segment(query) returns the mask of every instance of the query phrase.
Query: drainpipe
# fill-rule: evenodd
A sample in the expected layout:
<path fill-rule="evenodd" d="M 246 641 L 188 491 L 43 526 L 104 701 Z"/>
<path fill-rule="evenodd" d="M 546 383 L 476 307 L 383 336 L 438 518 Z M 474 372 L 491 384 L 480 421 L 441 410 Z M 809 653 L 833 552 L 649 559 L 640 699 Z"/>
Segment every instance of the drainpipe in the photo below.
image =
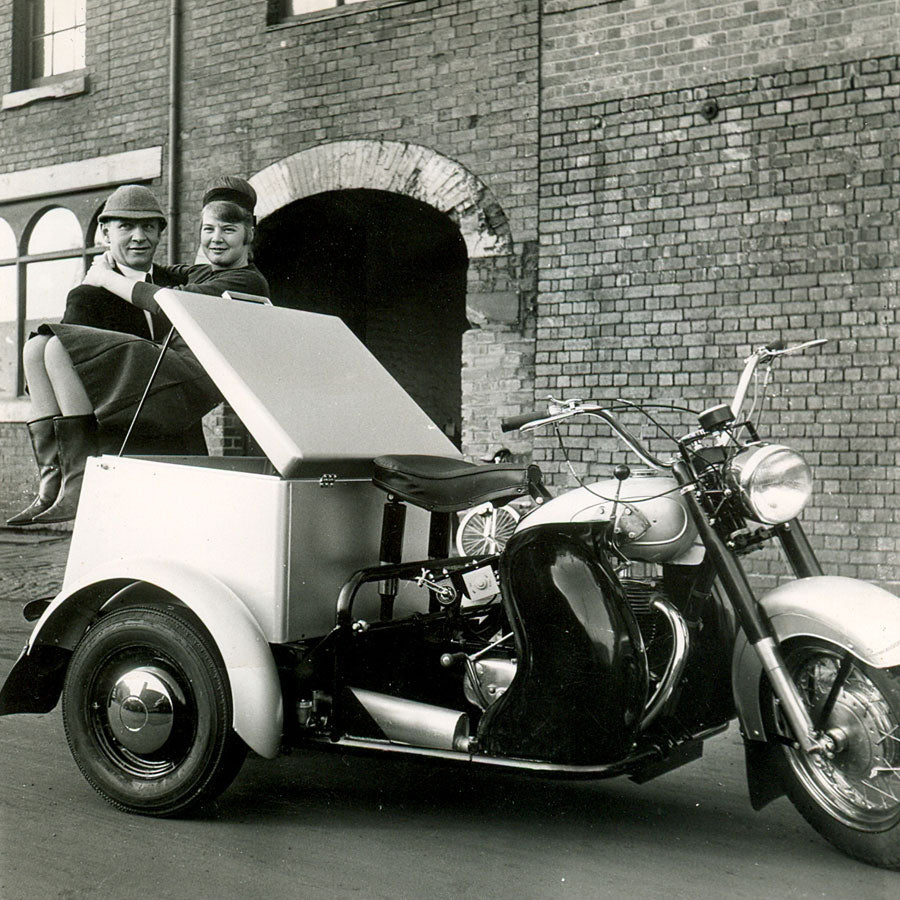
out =
<path fill-rule="evenodd" d="M 181 0 L 170 0 L 169 9 L 169 85 L 168 108 L 168 143 L 167 176 L 168 192 L 167 261 L 170 265 L 176 263 L 179 257 L 179 233 L 180 153 L 180 143 L 179 136 L 181 105 Z"/>

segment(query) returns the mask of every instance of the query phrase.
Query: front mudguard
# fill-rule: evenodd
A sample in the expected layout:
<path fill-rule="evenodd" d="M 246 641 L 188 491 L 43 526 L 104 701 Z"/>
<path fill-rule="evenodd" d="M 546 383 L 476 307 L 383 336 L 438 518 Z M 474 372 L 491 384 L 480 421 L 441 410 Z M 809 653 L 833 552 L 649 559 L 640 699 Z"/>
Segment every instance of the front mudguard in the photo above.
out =
<path fill-rule="evenodd" d="M 872 584 L 841 576 L 815 576 L 787 583 L 766 594 L 759 602 L 773 628 L 779 644 L 799 636 L 819 638 L 849 651 L 860 660 L 875 668 L 890 668 L 900 665 L 900 598 Z M 760 687 L 763 670 L 759 657 L 741 631 L 735 645 L 732 664 L 732 681 L 737 711 L 746 739 L 758 741 L 766 741 L 760 696 Z"/>
<path fill-rule="evenodd" d="M 279 752 L 283 725 L 282 695 L 276 666 L 265 636 L 243 602 L 230 588 L 211 575 L 176 562 L 154 559 L 129 559 L 98 567 L 58 595 L 39 619 L 24 650 L 0 692 L 0 714 L 49 711 L 57 704 L 71 652 L 101 609 L 143 601 L 150 593 L 157 601 L 161 591 L 189 609 L 200 619 L 218 648 L 227 671 L 232 697 L 234 730 L 251 749 L 263 757 L 272 758 Z"/>
<path fill-rule="evenodd" d="M 885 669 L 900 665 L 900 598 L 883 589 L 865 582 L 841 576 L 815 576 L 787 583 L 766 594 L 759 601 L 780 644 L 799 637 L 811 637 L 823 640 L 849 651 L 856 657 L 872 667 Z M 777 745 L 766 732 L 761 699 L 761 688 L 765 674 L 758 655 L 741 630 L 736 640 L 732 662 L 732 681 L 735 703 L 746 747 L 748 780 L 753 807 L 759 809 L 783 791 L 771 779 L 771 754 L 777 751 Z"/>

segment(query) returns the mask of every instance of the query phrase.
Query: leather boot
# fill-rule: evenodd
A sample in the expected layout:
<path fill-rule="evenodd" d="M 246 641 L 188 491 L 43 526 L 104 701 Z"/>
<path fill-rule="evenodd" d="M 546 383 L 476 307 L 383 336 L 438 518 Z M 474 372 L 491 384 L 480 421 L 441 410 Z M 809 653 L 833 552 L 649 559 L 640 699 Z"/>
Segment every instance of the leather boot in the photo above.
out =
<path fill-rule="evenodd" d="M 62 482 L 57 499 L 50 508 L 34 517 L 33 524 L 47 524 L 68 521 L 75 518 L 87 457 L 97 454 L 97 420 L 93 414 L 74 416 L 59 416 L 54 419 L 54 425 L 62 477 Z"/>
<path fill-rule="evenodd" d="M 24 510 L 7 520 L 7 525 L 13 527 L 22 526 L 31 524 L 35 516 L 50 508 L 57 498 L 62 481 L 53 422 L 54 416 L 48 416 L 26 423 L 39 473 L 39 485 L 37 495 L 30 505 Z"/>

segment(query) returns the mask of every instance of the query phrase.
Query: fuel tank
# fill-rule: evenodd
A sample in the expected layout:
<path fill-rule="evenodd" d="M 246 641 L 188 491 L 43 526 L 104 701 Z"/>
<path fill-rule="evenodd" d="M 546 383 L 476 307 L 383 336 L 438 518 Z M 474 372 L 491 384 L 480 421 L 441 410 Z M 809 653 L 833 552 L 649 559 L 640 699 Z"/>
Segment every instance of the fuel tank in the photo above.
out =
<path fill-rule="evenodd" d="M 564 764 L 601 764 L 617 761 L 627 754 L 638 731 L 649 688 L 648 667 L 639 628 L 614 571 L 593 551 L 594 531 L 609 526 L 586 523 L 548 524 L 514 534 L 500 560 L 503 602 L 516 640 L 517 673 L 503 696 L 487 709 L 479 724 L 477 742 L 486 754 Z"/>
<path fill-rule="evenodd" d="M 520 520 L 516 533 L 541 525 L 583 522 L 610 522 L 614 517 L 618 545 L 630 559 L 652 562 L 671 562 L 679 559 L 693 549 L 698 536 L 675 478 L 650 469 L 636 469 L 623 481 L 608 479 L 570 490 L 547 502 Z"/>

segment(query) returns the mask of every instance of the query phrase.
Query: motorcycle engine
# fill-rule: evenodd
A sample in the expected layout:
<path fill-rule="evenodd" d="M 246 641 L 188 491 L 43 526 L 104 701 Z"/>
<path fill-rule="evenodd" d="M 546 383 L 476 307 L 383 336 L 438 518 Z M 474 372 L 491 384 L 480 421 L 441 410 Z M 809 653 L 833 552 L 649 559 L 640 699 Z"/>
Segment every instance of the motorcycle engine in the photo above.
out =
<path fill-rule="evenodd" d="M 668 602 L 668 594 L 653 582 L 632 578 L 621 580 L 622 585 L 625 590 L 627 602 L 636 619 L 644 642 L 646 654 L 651 675 L 657 674 L 664 669 L 671 655 L 671 632 L 660 613 L 653 606 L 653 602 L 658 598 Z"/>

